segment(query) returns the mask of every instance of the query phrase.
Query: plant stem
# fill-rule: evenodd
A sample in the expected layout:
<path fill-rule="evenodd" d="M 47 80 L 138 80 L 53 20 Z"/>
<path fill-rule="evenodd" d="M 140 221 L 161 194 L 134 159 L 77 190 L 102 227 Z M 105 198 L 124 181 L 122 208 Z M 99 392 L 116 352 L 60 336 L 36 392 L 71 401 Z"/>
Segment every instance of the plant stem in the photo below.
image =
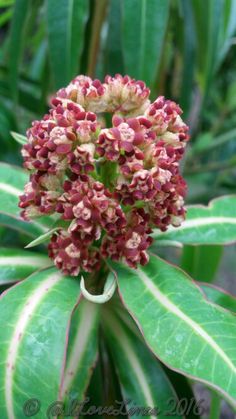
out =
<path fill-rule="evenodd" d="M 99 51 L 99 47 L 101 35 L 101 31 L 104 20 L 106 16 L 108 1 L 106 0 L 95 1 L 95 8 L 93 21 L 91 38 L 90 43 L 88 56 L 88 60 L 87 75 L 91 77 L 94 77 L 96 68 L 97 56 Z"/>
<path fill-rule="evenodd" d="M 221 400 L 219 396 L 214 392 L 212 392 L 211 401 L 211 405 L 210 410 L 209 419 L 218 419 L 220 418 L 221 408 Z"/>

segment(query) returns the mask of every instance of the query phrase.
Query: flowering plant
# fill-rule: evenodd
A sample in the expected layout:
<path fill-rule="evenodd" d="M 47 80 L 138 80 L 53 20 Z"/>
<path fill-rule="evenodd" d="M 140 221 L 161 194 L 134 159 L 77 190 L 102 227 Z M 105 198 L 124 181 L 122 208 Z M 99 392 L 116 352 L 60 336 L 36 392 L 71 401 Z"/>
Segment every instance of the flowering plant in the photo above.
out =
<path fill-rule="evenodd" d="M 0 416 L 12 419 L 27 416 L 44 417 L 100 415 L 104 414 L 139 417 L 141 413 L 153 417 L 199 417 L 203 412 L 203 400 L 195 400 L 188 378 L 201 382 L 215 390 L 234 407 L 236 406 L 236 347 L 235 318 L 232 312 L 236 310 L 235 298 L 216 288 L 192 281 L 184 271 L 157 256 L 163 246 L 221 245 L 236 242 L 236 196 L 227 196 L 214 200 L 207 207 L 195 206 L 184 209 L 186 185 L 180 173 L 180 162 L 189 138 L 187 126 L 181 118 L 181 110 L 177 104 L 161 96 L 151 103 L 149 90 L 142 81 L 116 75 L 106 77 L 104 83 L 85 76 L 78 76 L 65 88 L 59 90 L 51 102 L 51 108 L 41 121 L 34 121 L 26 137 L 15 135 L 22 144 L 25 171 L 1 164 L 0 197 L 5 204 L 1 222 L 12 226 L 33 238 L 27 247 L 41 245 L 41 252 L 5 250 L 1 257 L 1 286 L 16 285 L 3 293 L 0 303 L 1 318 L 5 327 L 0 330 L 1 361 L 0 366 Z M 48 259 L 44 246 L 49 239 Z M 104 406 L 102 413 L 95 406 Z M 17 209 L 18 195 L 21 215 Z"/>
<path fill-rule="evenodd" d="M 25 185 L 25 192 L 20 198 L 20 206 L 23 210 L 21 215 L 26 219 L 45 214 L 61 214 L 60 219 L 66 222 L 53 234 L 49 247 L 49 255 L 64 273 L 75 276 L 81 271 L 92 272 L 101 268 L 101 259 L 108 258 L 118 261 L 123 261 L 135 269 L 138 264 L 145 265 L 148 261 L 147 249 L 152 243 L 151 233 L 154 226 L 164 232 L 169 225 L 179 226 L 183 220 L 185 212 L 183 198 L 187 187 L 179 172 L 179 161 L 183 155 L 188 135 L 188 128 L 180 118 L 181 110 L 174 102 L 160 97 L 150 104 L 149 95 L 150 91 L 143 82 L 132 79 L 127 76 L 116 75 L 115 77 L 107 76 L 104 83 L 84 76 L 78 76 L 65 89 L 61 89 L 52 100 L 52 110 L 40 121 L 35 121 L 27 133 L 28 142 L 23 147 L 24 167 L 31 171 L 30 182 Z M 105 114 L 112 114 L 112 127 L 106 127 Z"/>

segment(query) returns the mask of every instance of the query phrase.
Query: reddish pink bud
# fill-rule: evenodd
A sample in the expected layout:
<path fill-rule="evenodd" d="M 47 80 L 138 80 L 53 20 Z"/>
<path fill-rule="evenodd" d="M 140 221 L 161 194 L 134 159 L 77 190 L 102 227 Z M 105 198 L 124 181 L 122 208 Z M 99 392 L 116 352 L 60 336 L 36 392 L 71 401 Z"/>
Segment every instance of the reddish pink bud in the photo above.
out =
<path fill-rule="evenodd" d="M 179 161 L 182 157 L 189 137 L 187 125 L 181 119 L 181 110 L 177 104 L 160 96 L 151 104 L 149 100 L 149 90 L 143 82 L 118 74 L 114 77 L 106 76 L 104 83 L 86 76 L 78 76 L 65 88 L 61 89 L 52 100 L 52 107 L 41 121 L 35 121 L 27 132 L 28 143 L 23 146 L 22 152 L 25 168 L 31 171 L 30 180 L 20 198 L 19 206 L 25 219 L 46 214 L 55 214 L 63 220 L 65 227 L 52 236 L 49 248 L 49 254 L 57 267 L 67 274 L 75 276 L 81 271 L 91 272 L 100 268 L 103 258 L 109 257 L 115 260 L 122 260 L 133 268 L 148 263 L 148 248 L 152 242 L 150 235 L 154 226 L 164 231 L 171 225 L 178 227 L 185 217 L 184 203 L 183 198 L 186 193 L 186 184 L 180 174 Z M 104 112 L 112 113 L 112 126 L 106 127 Z"/>

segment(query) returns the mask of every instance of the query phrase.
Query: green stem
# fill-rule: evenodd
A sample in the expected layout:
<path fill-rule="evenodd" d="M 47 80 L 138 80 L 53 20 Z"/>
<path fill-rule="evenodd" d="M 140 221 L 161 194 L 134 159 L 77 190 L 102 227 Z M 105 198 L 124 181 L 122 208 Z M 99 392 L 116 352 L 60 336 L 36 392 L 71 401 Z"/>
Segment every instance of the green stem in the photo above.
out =
<path fill-rule="evenodd" d="M 210 411 L 209 419 L 218 419 L 220 418 L 221 408 L 221 400 L 219 396 L 214 392 L 212 392 L 211 400 L 211 404 Z"/>
<path fill-rule="evenodd" d="M 117 163 L 115 162 L 106 161 L 101 164 L 100 168 L 101 182 L 103 182 L 106 188 L 107 188 L 111 191 L 112 190 L 114 190 L 114 185 L 115 185 L 118 173 L 117 172 Z"/>

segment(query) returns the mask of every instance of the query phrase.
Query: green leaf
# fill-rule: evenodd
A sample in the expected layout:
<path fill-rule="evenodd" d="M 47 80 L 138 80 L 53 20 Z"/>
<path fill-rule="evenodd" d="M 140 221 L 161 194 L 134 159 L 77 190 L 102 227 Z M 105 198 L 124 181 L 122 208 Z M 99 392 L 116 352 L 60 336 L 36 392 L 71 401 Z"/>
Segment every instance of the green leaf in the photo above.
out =
<path fill-rule="evenodd" d="M 18 85 L 19 91 L 19 102 L 20 106 L 21 106 L 31 112 L 31 113 L 34 112 L 38 114 L 40 112 L 45 112 L 47 111 L 47 107 L 43 104 L 42 105 L 39 92 L 38 90 L 37 95 L 30 92 L 29 89 L 33 88 L 33 82 L 31 87 L 29 82 L 27 86 L 23 84 L 23 86 L 20 82 Z M 10 89 L 6 81 L 0 79 L 0 94 L 6 98 L 8 101 L 9 99 L 9 95 L 11 94 Z M 20 115 L 15 115 L 18 116 Z"/>
<path fill-rule="evenodd" d="M 33 222 L 24 222 L 20 217 L 20 210 L 18 207 L 19 195 L 23 193 L 24 187 L 28 180 L 29 179 L 28 174 L 21 169 L 15 166 L 9 165 L 5 163 L 0 162 L 0 200 L 1 204 L 0 215 L 0 224 L 7 226 L 14 229 L 17 229 L 32 237 L 36 237 L 43 232 L 47 231 L 49 227 L 51 227 L 54 222 L 50 217 L 42 217 L 38 220 Z"/>
<path fill-rule="evenodd" d="M 35 271 L 50 266 L 52 263 L 46 255 L 41 255 L 35 252 L 31 252 L 23 250 L 18 249 L 14 249 L 0 248 L 0 285 L 10 284 L 21 280 L 32 274 Z"/>
<path fill-rule="evenodd" d="M 19 195 L 23 193 L 24 186 L 28 181 L 28 174 L 18 167 L 9 165 L 1 162 L 0 165 L 0 195 L 1 207 L 3 208 L 5 213 L 15 215 L 19 215 L 18 200 Z"/>
<path fill-rule="evenodd" d="M 100 363 L 101 374 L 106 377 L 106 381 L 103 380 L 102 385 L 102 401 L 101 405 L 104 406 L 117 405 L 116 401 L 123 401 L 122 396 L 121 389 L 114 363 L 102 330 L 101 331 L 99 346 L 99 356 L 98 367 Z M 127 414 L 123 414 L 125 418 L 128 418 Z"/>
<path fill-rule="evenodd" d="M 9 54 L 10 59 L 9 62 L 9 81 L 12 97 L 14 101 L 17 101 L 18 95 L 18 78 L 20 65 L 20 61 L 23 47 L 24 35 L 26 20 L 30 4 L 29 0 L 16 0 L 14 4 L 14 8 L 13 17 L 11 23 L 10 33 Z"/>
<path fill-rule="evenodd" d="M 171 227 L 164 233 L 154 228 L 153 238 L 157 240 L 156 244 L 162 244 L 161 242 L 169 244 L 173 241 L 173 245 L 187 244 L 192 245 L 202 244 L 207 245 L 221 245 L 233 243 L 236 241 L 236 195 L 231 195 L 218 198 L 211 201 L 208 206 L 196 205 L 187 207 L 187 213 L 186 222 L 185 220 L 179 228 Z"/>
<path fill-rule="evenodd" d="M 188 114 L 191 103 L 191 94 L 189 94 L 193 87 L 196 55 L 196 36 L 194 28 L 193 16 L 191 2 L 188 0 L 182 0 L 181 4 L 182 8 L 183 28 L 184 33 L 183 52 L 183 67 L 181 85 L 181 90 L 180 103 L 182 110 Z"/>
<path fill-rule="evenodd" d="M 125 72 L 131 76 L 143 80 L 150 86 L 154 83 L 157 72 L 159 67 L 163 41 L 166 29 L 169 11 L 169 0 L 130 0 L 121 3 L 123 7 L 122 12 L 123 21 L 122 24 L 122 39 L 123 47 Z"/>
<path fill-rule="evenodd" d="M 170 368 L 206 384 L 219 391 L 236 408 L 236 319 L 232 314 L 207 301 L 199 289 L 183 271 L 154 256 L 150 256 L 149 264 L 142 268 L 135 270 L 117 263 L 112 263 L 117 273 L 121 298 L 142 332 L 147 343 L 154 353 Z"/>
<path fill-rule="evenodd" d="M 29 399 L 36 398 L 41 401 L 40 417 L 46 417 L 46 412 L 51 403 L 58 399 L 60 379 L 64 364 L 65 350 L 70 319 L 74 307 L 80 295 L 79 284 L 75 279 L 65 277 L 54 267 L 33 275 L 4 293 L 0 301 L 0 315 L 3 326 L 0 331 L 0 351 L 1 355 L 0 374 L 0 385 L 1 389 L 0 402 L 0 409 L 2 417 L 10 418 L 23 417 L 23 405 Z"/>
<path fill-rule="evenodd" d="M 111 0 L 108 18 L 108 29 L 106 45 L 105 54 L 106 73 L 111 75 L 115 75 L 117 73 L 123 74 L 124 72 L 123 58 L 122 54 L 121 35 L 121 7 L 122 3 L 121 0 Z"/>
<path fill-rule="evenodd" d="M 197 137 L 195 144 L 193 144 L 192 148 L 189 154 L 192 158 L 196 158 L 196 154 L 208 153 L 216 148 L 223 146 L 224 144 L 228 142 L 233 141 L 236 139 L 236 129 L 233 129 L 220 135 L 214 138 L 212 133 L 208 132 L 204 133 Z"/>
<path fill-rule="evenodd" d="M 215 73 L 219 49 L 220 35 L 223 25 L 224 15 L 224 4 L 223 0 L 210 0 L 206 2 L 202 0 L 196 0 L 190 3 L 193 10 L 198 40 L 198 53 L 199 75 L 200 83 L 204 93 L 204 97 L 206 100 L 213 77 Z"/>
<path fill-rule="evenodd" d="M 91 378 L 86 395 L 89 399 L 88 404 L 86 404 L 86 408 L 88 408 L 91 406 L 102 406 L 104 401 L 104 394 L 103 387 L 104 383 L 103 379 L 104 375 L 104 371 L 102 371 L 102 367 L 99 359 L 92 374 Z M 87 415 L 85 415 L 80 417 L 83 419 L 87 418 Z M 109 387 L 110 385 L 110 379 L 109 381 Z"/>
<path fill-rule="evenodd" d="M 20 219 L 19 215 L 17 216 L 7 214 L 0 211 L 0 226 L 3 226 L 17 231 L 31 238 L 37 237 L 42 231 L 44 227 L 39 224 L 37 223 L 39 222 L 26 222 Z M 40 218 L 41 223 L 44 220 L 44 216 L 42 221 L 42 218 Z M 45 218 L 45 222 L 49 220 Z M 1 192 L 0 195 L 1 197 Z"/>
<path fill-rule="evenodd" d="M 122 395 L 124 400 L 131 400 L 127 405 L 127 410 L 132 409 L 138 406 L 149 409 L 149 414 L 145 414 L 151 418 L 162 417 L 179 418 L 184 416 L 176 414 L 175 416 L 167 414 L 171 411 L 168 401 L 173 398 L 173 403 L 178 400 L 174 391 L 169 381 L 157 360 L 150 351 L 139 338 L 134 335 L 111 311 L 104 310 L 105 315 L 103 319 L 105 335 L 114 361 L 121 386 Z M 140 413 L 135 413 L 131 416 L 136 419 L 140 417 Z M 156 412 L 154 413 L 155 408 L 159 408 L 160 415 Z"/>
<path fill-rule="evenodd" d="M 11 7 L 10 9 L 8 9 L 3 13 L 1 14 L 0 19 L 0 27 L 4 26 L 12 17 L 13 11 Z"/>
<path fill-rule="evenodd" d="M 212 302 L 226 309 L 235 313 L 236 313 L 236 297 L 220 288 L 214 285 L 210 284 L 203 284 L 199 282 L 198 284 L 201 288 L 206 296 L 207 299 Z"/>
<path fill-rule="evenodd" d="M 162 363 L 164 370 L 175 390 L 179 399 L 181 405 L 181 400 L 185 399 L 186 401 L 187 408 L 185 412 L 187 419 L 201 419 L 201 414 L 204 410 L 203 403 L 206 404 L 204 399 L 197 400 L 194 394 L 192 386 L 190 381 L 184 376 L 168 368 Z"/>
<path fill-rule="evenodd" d="M 98 356 L 98 337 L 99 315 L 99 306 L 86 300 L 82 300 L 74 312 L 71 320 L 70 329 L 69 341 L 67 353 L 67 361 L 61 384 L 60 397 L 62 400 L 69 399 L 83 400 L 90 378 Z"/>
<path fill-rule="evenodd" d="M 64 86 L 79 72 L 79 62 L 82 50 L 84 39 L 84 30 L 88 15 L 89 2 L 86 0 L 73 0 L 69 1 L 65 0 L 47 0 L 47 18 L 48 28 L 49 54 L 55 86 L 57 88 Z"/>
<path fill-rule="evenodd" d="M 13 5 L 15 0 L 0 0 L 0 7 L 2 8 L 6 7 L 11 6 Z"/>
<path fill-rule="evenodd" d="M 227 0 L 229 1 L 224 2 L 223 15 L 223 22 L 222 29 L 220 32 L 220 37 L 218 51 L 217 64 L 217 68 L 220 65 L 228 52 L 230 48 L 233 44 L 233 37 L 235 33 L 236 27 L 236 4 L 234 0 Z"/>
<path fill-rule="evenodd" d="M 20 144 L 23 145 L 27 143 L 27 137 L 21 134 L 17 133 L 13 131 L 11 131 L 11 134 L 14 139 Z"/>
<path fill-rule="evenodd" d="M 31 248 L 43 243 L 51 238 L 52 234 L 56 232 L 61 227 L 56 227 L 52 229 L 41 235 L 29 243 L 25 248 Z"/>
<path fill-rule="evenodd" d="M 213 281 L 219 266 L 223 252 L 223 246 L 216 245 L 206 246 L 191 246 L 185 245 L 183 251 L 181 261 L 181 268 L 184 270 L 193 278 L 200 281 L 210 282 Z"/>
<path fill-rule="evenodd" d="M 186 377 L 170 369 L 163 364 L 161 364 L 161 367 L 170 381 L 176 393 L 181 405 L 181 399 L 185 399 L 187 404 L 187 408 L 185 411 L 186 416 L 189 419 L 195 419 L 200 417 L 201 409 L 202 411 L 201 400 L 198 404 L 194 396 L 193 390 L 190 383 Z M 121 301 L 118 300 L 118 296 L 115 295 L 113 299 L 110 304 L 112 304 L 115 311 L 118 316 L 122 321 L 136 337 L 141 338 L 140 332 L 132 317 L 129 314 L 124 308 Z"/>

